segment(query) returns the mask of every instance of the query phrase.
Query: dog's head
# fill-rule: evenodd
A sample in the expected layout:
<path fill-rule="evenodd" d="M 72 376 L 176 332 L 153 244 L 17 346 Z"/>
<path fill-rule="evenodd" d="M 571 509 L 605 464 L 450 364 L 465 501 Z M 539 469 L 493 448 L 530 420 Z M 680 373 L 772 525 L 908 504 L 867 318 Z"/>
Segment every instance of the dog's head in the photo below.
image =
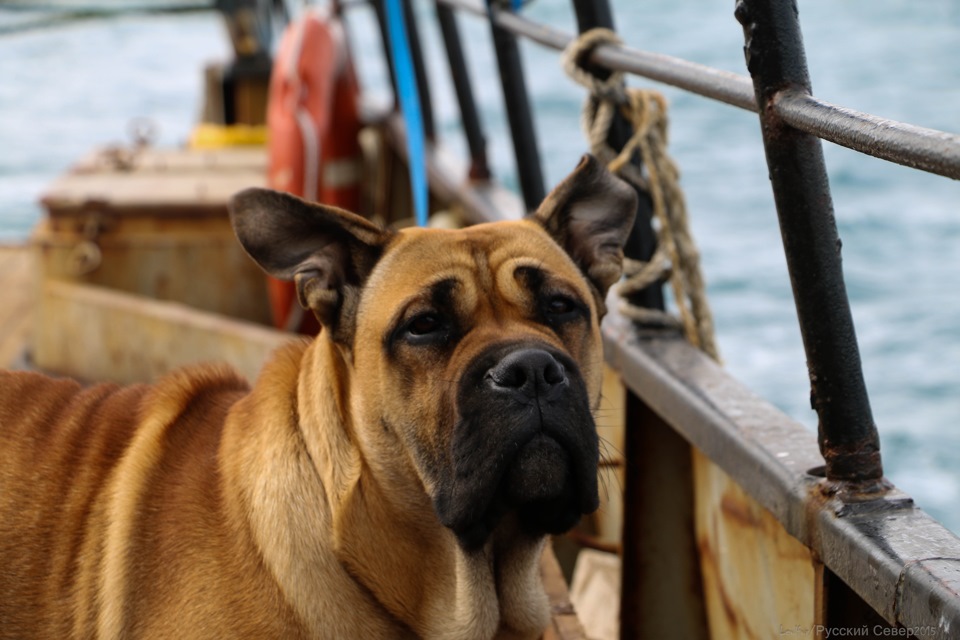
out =
<path fill-rule="evenodd" d="M 633 190 L 588 156 L 546 199 L 536 213 L 523 220 L 479 225 L 460 230 L 409 229 L 392 233 L 348 212 L 258 188 L 237 194 L 230 210 L 236 233 L 248 253 L 272 276 L 295 280 L 300 303 L 313 311 L 323 326 L 321 337 L 334 343 L 350 369 L 352 418 L 366 446 L 409 462 L 430 498 L 440 521 L 454 531 L 464 548 L 481 547 L 505 515 L 514 511 L 523 530 L 534 536 L 565 531 L 597 507 L 598 440 L 592 415 L 599 401 L 602 366 L 600 327 L 606 291 L 620 277 L 623 245 L 633 221 L 637 198 Z"/>

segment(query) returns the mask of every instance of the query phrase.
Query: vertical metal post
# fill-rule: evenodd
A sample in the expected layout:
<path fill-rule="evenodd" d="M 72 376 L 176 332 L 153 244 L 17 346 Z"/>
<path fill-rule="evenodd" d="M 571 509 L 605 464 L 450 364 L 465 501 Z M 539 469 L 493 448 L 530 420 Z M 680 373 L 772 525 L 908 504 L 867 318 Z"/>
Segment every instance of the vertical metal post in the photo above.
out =
<path fill-rule="evenodd" d="M 620 620 L 620 638 L 627 640 L 642 638 L 681 638 L 685 640 L 707 640 L 709 633 L 695 528 L 693 461 L 690 444 L 634 393 L 628 390 L 625 411 L 627 428 L 625 432 L 626 466 L 624 484 L 623 548 Z"/>
<path fill-rule="evenodd" d="M 436 9 L 439 26 L 446 50 L 452 78 L 459 106 L 465 134 L 471 158 L 469 175 L 471 179 L 485 180 L 491 176 L 486 151 L 486 145 L 467 68 L 454 12 L 451 7 L 437 0 Z"/>
<path fill-rule="evenodd" d="M 492 14 L 498 10 L 491 6 L 488 0 L 488 17 L 505 101 L 506 111 L 514 149 L 520 186 L 526 210 L 531 211 L 535 210 L 546 195 L 544 185 L 536 134 L 532 117 L 518 45 L 514 36 L 496 24 Z"/>
<path fill-rule="evenodd" d="M 787 126 L 776 113 L 777 94 L 784 90 L 810 92 L 810 82 L 795 1 L 775 0 L 738 0 L 735 13 L 744 30 L 746 65 L 753 79 L 769 171 L 811 382 L 811 403 L 819 415 L 819 445 L 826 461 L 826 475 L 831 480 L 864 481 L 880 480 L 883 474 L 877 434 L 863 377 L 860 356 L 842 272 L 841 251 L 820 139 Z"/>
<path fill-rule="evenodd" d="M 429 86 L 429 80 L 427 76 L 416 17 L 410 0 L 402 0 L 404 15 L 407 26 L 409 44 L 419 96 L 420 106 L 422 114 L 424 134 L 428 140 L 433 140 L 435 136 L 435 129 L 431 97 Z"/>
<path fill-rule="evenodd" d="M 371 0 L 375 11 L 381 37 L 381 41 L 389 75 L 394 98 L 394 109 L 398 108 L 398 93 L 396 76 L 386 20 L 386 10 L 384 0 Z"/>
<path fill-rule="evenodd" d="M 656 249 L 657 241 L 652 225 L 653 212 L 652 199 L 648 193 L 638 189 L 639 201 L 635 223 L 624 249 L 625 255 L 633 259 L 645 261 L 650 259 Z M 613 16 L 607 0 L 573 0 L 578 26 L 578 31 L 582 33 L 591 29 L 599 27 L 614 30 Z M 618 111 L 614 117 L 607 140 L 608 144 L 615 150 L 620 151 L 632 135 L 630 124 Z M 661 284 L 655 284 L 630 297 L 630 302 L 639 306 L 664 310 L 664 299 Z M 608 77 L 610 73 L 607 69 L 597 68 L 590 70 L 602 79 Z M 639 157 L 634 157 L 633 162 L 639 166 Z"/>

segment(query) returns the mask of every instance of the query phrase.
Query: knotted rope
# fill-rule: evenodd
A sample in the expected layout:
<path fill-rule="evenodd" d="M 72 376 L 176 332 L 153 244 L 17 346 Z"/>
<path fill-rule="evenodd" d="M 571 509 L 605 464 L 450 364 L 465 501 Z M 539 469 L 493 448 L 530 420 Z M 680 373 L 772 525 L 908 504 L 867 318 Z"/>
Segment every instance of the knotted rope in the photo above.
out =
<path fill-rule="evenodd" d="M 667 105 L 662 93 L 651 90 L 625 87 L 623 72 L 612 71 L 607 79 L 601 79 L 581 66 L 595 47 L 603 44 L 620 45 L 622 41 L 612 30 L 598 28 L 586 32 L 568 46 L 563 55 L 563 66 L 568 76 L 591 91 L 581 114 L 581 123 L 593 154 L 607 165 L 610 170 L 650 195 L 657 227 L 657 248 L 649 261 L 624 259 L 625 278 L 618 286 L 621 313 L 639 323 L 682 327 L 688 340 L 713 358 L 719 360 L 712 317 L 701 272 L 699 254 L 689 229 L 684 193 L 679 185 L 679 171 L 667 152 Z M 670 281 L 679 318 L 658 310 L 641 307 L 630 303 L 627 297 L 655 283 Z M 633 135 L 618 153 L 606 143 L 610 127 L 618 110 L 633 127 Z M 635 153 L 639 153 L 643 169 L 629 162 Z"/>

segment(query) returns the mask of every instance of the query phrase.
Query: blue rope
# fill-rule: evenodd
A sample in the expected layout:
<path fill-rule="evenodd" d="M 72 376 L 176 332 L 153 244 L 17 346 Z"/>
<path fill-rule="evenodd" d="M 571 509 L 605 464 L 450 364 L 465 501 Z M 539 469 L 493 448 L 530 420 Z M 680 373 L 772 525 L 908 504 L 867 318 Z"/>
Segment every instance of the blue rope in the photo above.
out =
<path fill-rule="evenodd" d="M 409 160 L 410 180 L 416 221 L 419 226 L 427 226 L 428 197 L 426 173 L 425 138 L 421 108 L 411 56 L 405 21 L 400 0 L 385 0 L 385 4 L 388 34 L 401 109 L 405 125 Z"/>

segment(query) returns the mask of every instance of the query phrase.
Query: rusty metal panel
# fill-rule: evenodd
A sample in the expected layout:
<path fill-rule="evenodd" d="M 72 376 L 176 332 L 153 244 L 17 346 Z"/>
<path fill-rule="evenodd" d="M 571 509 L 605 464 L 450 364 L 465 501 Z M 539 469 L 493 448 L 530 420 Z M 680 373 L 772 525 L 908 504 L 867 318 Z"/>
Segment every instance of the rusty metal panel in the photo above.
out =
<path fill-rule="evenodd" d="M 36 227 L 31 239 L 36 251 L 43 279 L 55 279 L 102 286 L 158 299 L 183 303 L 199 309 L 266 324 L 269 320 L 265 276 L 240 247 L 226 218 L 211 218 L 188 221 L 150 218 L 105 218 L 91 211 L 90 217 L 66 220 L 45 220 Z"/>
<path fill-rule="evenodd" d="M 264 274 L 246 255 L 235 238 L 228 216 L 227 205 L 232 194 L 246 187 L 263 185 L 265 178 L 265 151 L 239 148 L 211 151 L 197 150 L 105 149 L 94 151 L 51 185 L 42 198 L 48 216 L 36 227 L 32 239 L 38 253 L 42 277 L 104 286 L 163 300 L 181 302 L 197 308 L 262 323 L 270 322 Z"/>
<path fill-rule="evenodd" d="M 809 549 L 790 535 L 771 514 L 748 495 L 719 468 L 700 452 L 693 451 L 696 497 L 696 528 L 711 637 L 735 640 L 757 640 L 785 636 L 797 640 L 814 638 L 816 615 L 816 578 L 815 561 Z"/>

